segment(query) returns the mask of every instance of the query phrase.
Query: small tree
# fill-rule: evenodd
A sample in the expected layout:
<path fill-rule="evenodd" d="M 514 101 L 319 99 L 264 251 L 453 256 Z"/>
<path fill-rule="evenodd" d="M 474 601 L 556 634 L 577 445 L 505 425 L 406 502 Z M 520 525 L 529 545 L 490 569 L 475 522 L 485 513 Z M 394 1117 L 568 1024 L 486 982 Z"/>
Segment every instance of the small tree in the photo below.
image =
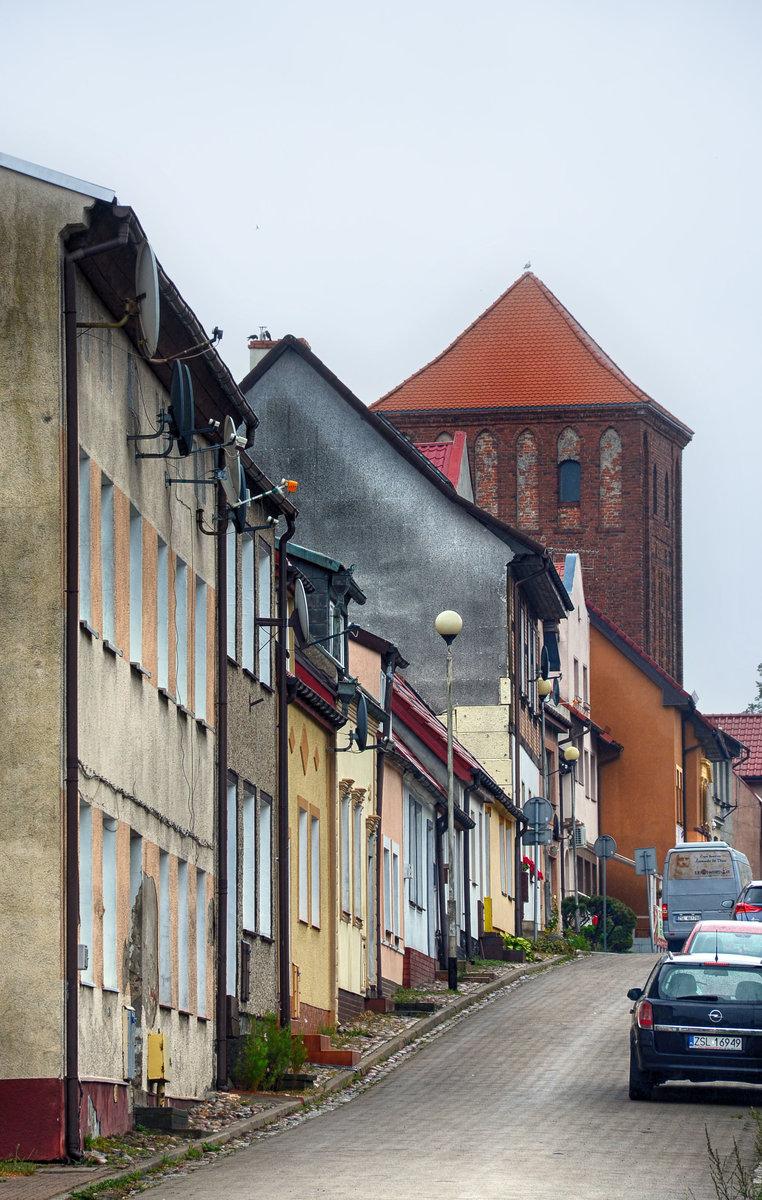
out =
<path fill-rule="evenodd" d="M 608 951 L 625 952 L 631 948 L 637 918 L 632 909 L 618 899 L 608 896 L 607 901 L 606 943 Z M 603 945 L 603 897 L 598 895 L 587 897 L 580 897 L 579 904 L 580 919 L 582 923 L 581 931 L 593 949 L 601 949 Z M 562 912 L 565 928 L 574 924 L 575 901 L 573 896 L 566 896 L 562 904 Z"/>
<path fill-rule="evenodd" d="M 762 713 L 762 663 L 760 663 L 757 669 L 758 679 L 756 685 L 757 692 L 755 700 L 748 705 L 745 711 L 747 713 Z"/>

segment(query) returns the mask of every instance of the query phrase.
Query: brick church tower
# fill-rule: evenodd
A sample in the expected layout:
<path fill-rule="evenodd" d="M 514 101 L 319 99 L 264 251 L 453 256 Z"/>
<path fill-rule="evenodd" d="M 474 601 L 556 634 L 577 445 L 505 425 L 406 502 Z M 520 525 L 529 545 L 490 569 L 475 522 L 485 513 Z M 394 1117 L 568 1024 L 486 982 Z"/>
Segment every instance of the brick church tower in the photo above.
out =
<path fill-rule="evenodd" d="M 581 554 L 587 597 L 680 683 L 682 679 L 682 521 L 681 454 L 693 432 L 629 380 L 537 277 L 528 271 L 434 360 L 371 406 L 417 443 L 451 439 L 458 430 L 467 434 L 476 504 L 546 544 L 557 559 L 572 551 Z"/>

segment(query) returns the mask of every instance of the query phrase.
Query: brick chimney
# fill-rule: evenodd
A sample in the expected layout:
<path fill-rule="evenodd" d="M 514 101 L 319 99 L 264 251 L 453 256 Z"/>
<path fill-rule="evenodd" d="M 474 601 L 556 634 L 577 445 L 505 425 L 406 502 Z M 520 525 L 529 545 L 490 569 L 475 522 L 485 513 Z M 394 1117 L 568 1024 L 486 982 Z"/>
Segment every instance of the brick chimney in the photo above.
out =
<path fill-rule="evenodd" d="M 268 329 L 264 326 L 260 326 L 259 333 L 250 335 L 248 343 L 248 347 L 250 354 L 249 370 L 252 370 L 263 357 L 277 344 L 277 340 L 273 340 Z"/>

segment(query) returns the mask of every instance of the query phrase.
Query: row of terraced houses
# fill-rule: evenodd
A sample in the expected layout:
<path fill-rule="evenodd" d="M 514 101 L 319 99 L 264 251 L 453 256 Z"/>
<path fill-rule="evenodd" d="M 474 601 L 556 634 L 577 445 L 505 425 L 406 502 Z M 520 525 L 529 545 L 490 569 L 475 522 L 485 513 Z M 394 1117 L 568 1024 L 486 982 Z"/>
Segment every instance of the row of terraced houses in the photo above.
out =
<path fill-rule="evenodd" d="M 0 154 L 2 470 L 0 608 L 4 734 L 0 751 L 0 1154 L 47 1160 L 80 1158 L 85 1137 L 129 1129 L 137 1106 L 184 1105 L 227 1085 L 232 1062 L 255 1016 L 273 1012 L 296 1032 L 315 1034 L 447 969 L 449 890 L 455 891 L 457 956 L 486 954 L 497 935 L 543 929 L 565 895 L 599 890 L 598 836 L 613 835 L 618 853 L 608 864 L 608 888 L 637 911 L 639 941 L 658 928 L 658 882 L 635 874 L 634 850 L 653 845 L 660 865 L 676 839 L 733 841 L 760 871 L 758 716 L 702 714 L 682 683 L 681 456 L 692 432 L 624 376 L 538 278 L 526 272 L 434 362 L 368 407 L 296 336 L 252 338 L 250 374 L 236 383 L 208 333 L 158 262 L 135 213 L 108 190 Z M 453 854 L 449 852 L 445 645 L 434 626 L 441 610 L 456 610 L 464 624 L 453 644 Z M 547 845 L 522 842 L 527 801 L 542 795 L 551 803 Z"/>

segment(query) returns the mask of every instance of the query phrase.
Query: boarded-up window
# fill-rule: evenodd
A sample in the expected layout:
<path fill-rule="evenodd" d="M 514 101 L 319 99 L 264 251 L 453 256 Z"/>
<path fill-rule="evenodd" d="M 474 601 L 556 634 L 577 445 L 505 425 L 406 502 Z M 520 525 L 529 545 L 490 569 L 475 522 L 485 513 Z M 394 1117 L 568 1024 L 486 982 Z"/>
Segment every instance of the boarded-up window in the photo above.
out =
<path fill-rule="evenodd" d="M 475 444 L 474 466 L 476 490 L 476 500 L 478 505 L 494 515 L 498 515 L 498 443 L 496 437 L 488 432 L 483 432 L 477 438 Z"/>
<path fill-rule="evenodd" d="M 600 513 L 601 525 L 605 528 L 618 527 L 621 523 L 622 487 L 622 445 L 620 436 L 615 429 L 609 428 L 602 435 L 600 441 Z"/>
<path fill-rule="evenodd" d="M 517 523 L 519 528 L 539 528 L 539 494 L 538 449 L 536 437 L 527 429 L 518 436 L 516 454 Z"/>

